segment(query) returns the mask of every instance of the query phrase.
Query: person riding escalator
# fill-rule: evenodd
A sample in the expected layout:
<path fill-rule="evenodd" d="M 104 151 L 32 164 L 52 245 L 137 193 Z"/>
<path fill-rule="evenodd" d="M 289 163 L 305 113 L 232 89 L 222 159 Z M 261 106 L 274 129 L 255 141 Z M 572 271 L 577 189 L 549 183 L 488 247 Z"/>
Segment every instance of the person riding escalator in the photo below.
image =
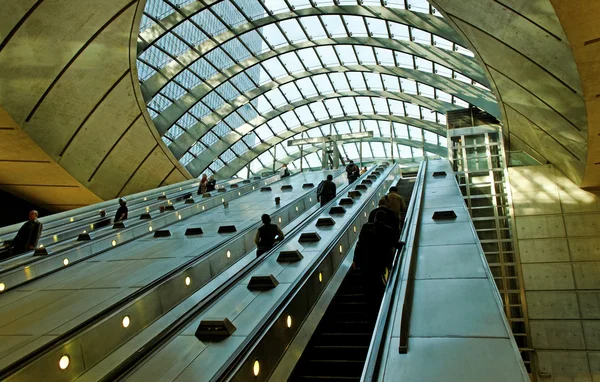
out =
<path fill-rule="evenodd" d="M 388 277 L 394 258 L 395 249 L 399 246 L 399 230 L 386 224 L 388 218 L 386 212 L 380 210 L 375 215 L 374 222 L 364 224 L 359 235 L 358 242 L 355 249 L 352 269 L 360 269 L 362 281 L 368 303 L 378 307 L 381 302 Z"/>

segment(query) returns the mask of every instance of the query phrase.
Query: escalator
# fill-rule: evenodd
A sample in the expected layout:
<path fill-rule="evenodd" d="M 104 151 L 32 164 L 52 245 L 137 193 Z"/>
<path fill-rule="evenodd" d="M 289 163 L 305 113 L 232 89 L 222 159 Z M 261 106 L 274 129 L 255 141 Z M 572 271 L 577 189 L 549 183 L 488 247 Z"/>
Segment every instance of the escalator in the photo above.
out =
<path fill-rule="evenodd" d="M 360 381 L 380 307 L 380 301 L 374 303 L 367 301 L 360 269 L 350 269 L 344 279 L 316 329 L 288 381 Z M 407 202 L 410 200 L 416 179 L 407 178 L 400 181 L 397 185 L 399 192 Z"/>
<path fill-rule="evenodd" d="M 289 380 L 294 381 L 359 381 L 362 373 L 378 312 L 378 304 L 368 304 L 363 288 L 360 270 L 350 270 L 340 286 L 337 293 L 327 309 Z"/>

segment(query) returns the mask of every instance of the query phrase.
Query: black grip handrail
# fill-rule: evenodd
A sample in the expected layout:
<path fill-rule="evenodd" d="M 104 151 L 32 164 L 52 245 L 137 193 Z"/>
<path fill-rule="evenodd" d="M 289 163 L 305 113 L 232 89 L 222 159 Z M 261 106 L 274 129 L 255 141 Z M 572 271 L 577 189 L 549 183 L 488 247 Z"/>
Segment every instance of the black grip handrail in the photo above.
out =
<path fill-rule="evenodd" d="M 408 250 L 414 251 L 417 238 L 418 223 L 413 225 L 413 219 L 419 219 L 420 208 L 422 203 L 424 179 L 426 172 L 427 162 L 426 160 L 421 163 L 415 183 L 414 190 L 407 211 L 401 236 L 401 242 L 405 243 L 402 247 L 397 250 L 381 304 L 378 316 L 361 378 L 361 381 L 373 381 L 379 370 L 381 363 L 381 355 L 387 334 L 391 330 L 389 324 L 391 311 L 398 289 L 398 281 L 402 279 L 400 274 L 405 265 Z M 410 289 L 410 298 L 407 302 L 409 291 L 407 285 L 407 292 L 404 296 L 402 316 L 407 314 L 409 318 L 412 305 L 412 286 Z M 411 274 L 410 269 L 413 269 L 413 285 L 414 283 L 414 262 L 415 254 L 413 252 L 408 264 L 409 268 L 408 273 Z M 400 345 L 402 348 L 402 323 L 408 324 L 408 320 L 402 319 L 401 324 L 401 340 Z M 406 341 L 408 337 L 408 327 L 406 327 Z M 410 275 L 407 283 L 410 283 Z"/>

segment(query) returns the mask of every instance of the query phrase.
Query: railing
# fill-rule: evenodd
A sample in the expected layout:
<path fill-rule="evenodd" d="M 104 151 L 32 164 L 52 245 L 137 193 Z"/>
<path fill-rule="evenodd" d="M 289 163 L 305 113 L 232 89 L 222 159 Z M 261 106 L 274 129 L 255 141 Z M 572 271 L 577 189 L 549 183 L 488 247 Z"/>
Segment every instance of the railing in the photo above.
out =
<path fill-rule="evenodd" d="M 418 237 L 418 221 L 422 204 L 424 183 L 427 165 L 426 158 L 420 165 L 409 206 L 407 211 L 400 241 L 406 244 L 397 251 L 390 275 L 382 301 L 362 376 L 360 381 L 370 381 L 374 380 L 379 370 L 382 357 L 381 355 L 387 334 L 391 332 L 390 317 L 393 305 L 398 289 L 398 283 L 402 278 L 402 273 L 407 273 L 407 286 L 404 294 L 401 298 L 401 310 L 400 353 L 407 353 L 410 316 L 412 309 L 416 252 Z M 413 225 L 413 219 L 417 219 Z"/>

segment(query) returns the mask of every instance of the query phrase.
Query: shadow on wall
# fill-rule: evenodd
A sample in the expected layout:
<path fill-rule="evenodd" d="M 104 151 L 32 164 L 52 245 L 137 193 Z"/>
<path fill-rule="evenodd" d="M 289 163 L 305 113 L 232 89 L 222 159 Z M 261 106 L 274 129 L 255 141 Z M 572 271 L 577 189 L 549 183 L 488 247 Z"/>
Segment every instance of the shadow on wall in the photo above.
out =
<path fill-rule="evenodd" d="M 0 191 L 0 204 L 1 208 L 0 219 L 0 227 L 2 227 L 18 223 L 27 220 L 29 211 L 33 209 L 38 210 L 40 218 L 41 217 L 51 214 L 49 211 L 39 208 L 32 204 L 6 192 Z"/>

